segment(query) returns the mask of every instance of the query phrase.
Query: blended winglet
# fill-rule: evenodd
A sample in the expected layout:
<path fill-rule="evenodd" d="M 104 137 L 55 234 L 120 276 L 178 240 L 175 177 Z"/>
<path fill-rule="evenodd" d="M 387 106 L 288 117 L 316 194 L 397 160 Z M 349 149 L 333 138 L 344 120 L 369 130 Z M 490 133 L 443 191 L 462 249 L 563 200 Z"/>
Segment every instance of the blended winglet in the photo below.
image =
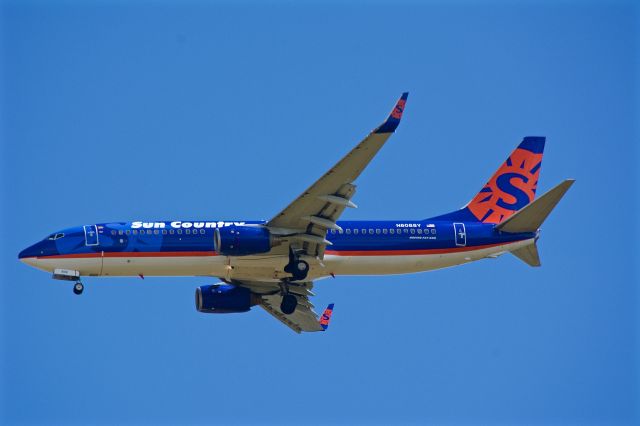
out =
<path fill-rule="evenodd" d="M 377 128 L 373 133 L 393 133 L 397 128 L 401 120 L 408 96 L 408 92 L 404 92 L 399 99 L 396 104 L 394 108 L 384 123 Z"/>
<path fill-rule="evenodd" d="M 334 306 L 334 303 L 330 303 L 327 307 L 320 318 L 319 322 L 322 328 L 323 328 L 325 332 L 328 328 Z"/>

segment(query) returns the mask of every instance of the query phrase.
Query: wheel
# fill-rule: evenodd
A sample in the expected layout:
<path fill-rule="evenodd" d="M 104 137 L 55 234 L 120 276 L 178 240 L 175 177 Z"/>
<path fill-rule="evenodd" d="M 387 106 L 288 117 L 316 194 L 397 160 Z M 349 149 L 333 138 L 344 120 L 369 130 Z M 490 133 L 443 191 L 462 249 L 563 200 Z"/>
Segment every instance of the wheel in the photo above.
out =
<path fill-rule="evenodd" d="M 309 268 L 309 264 L 305 261 L 301 260 L 297 262 L 296 267 L 297 270 L 302 273 L 303 272 L 308 272 Z"/>
<path fill-rule="evenodd" d="M 79 295 L 83 293 L 84 287 L 82 283 L 78 281 L 78 282 L 75 283 L 73 289 L 74 294 Z"/>
<path fill-rule="evenodd" d="M 298 260 L 295 264 L 294 269 L 292 272 L 293 277 L 295 281 L 298 281 L 303 280 L 307 277 L 309 269 L 309 265 L 306 261 L 302 260 Z"/>
<path fill-rule="evenodd" d="M 280 308 L 283 313 L 287 315 L 293 314 L 295 310 L 297 305 L 297 299 L 294 295 L 290 294 L 287 294 L 283 296 L 283 297 Z"/>

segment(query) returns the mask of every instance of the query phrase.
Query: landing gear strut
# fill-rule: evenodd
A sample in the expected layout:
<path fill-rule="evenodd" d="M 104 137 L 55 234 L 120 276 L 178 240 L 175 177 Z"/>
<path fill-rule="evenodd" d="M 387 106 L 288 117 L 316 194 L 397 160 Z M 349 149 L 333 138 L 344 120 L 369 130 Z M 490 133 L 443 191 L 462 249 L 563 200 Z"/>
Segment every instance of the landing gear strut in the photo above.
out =
<path fill-rule="evenodd" d="M 73 289 L 74 294 L 78 295 L 82 294 L 82 293 L 84 289 L 84 285 L 80 281 L 76 281 L 78 282 L 75 282 Z"/>
<path fill-rule="evenodd" d="M 290 246 L 289 251 L 289 263 L 284 267 L 284 271 L 288 273 L 292 274 L 292 281 L 299 281 L 303 280 L 307 277 L 309 270 L 309 264 L 305 261 L 300 259 L 297 253 Z"/>

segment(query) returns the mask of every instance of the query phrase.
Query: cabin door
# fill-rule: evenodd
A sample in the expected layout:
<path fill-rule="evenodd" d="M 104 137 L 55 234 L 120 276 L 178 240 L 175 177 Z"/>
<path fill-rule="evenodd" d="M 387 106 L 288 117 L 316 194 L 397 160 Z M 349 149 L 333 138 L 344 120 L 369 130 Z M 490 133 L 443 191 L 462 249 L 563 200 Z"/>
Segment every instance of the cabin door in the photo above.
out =
<path fill-rule="evenodd" d="M 94 246 L 98 245 L 98 237 L 97 226 L 95 225 L 85 225 L 84 228 L 85 238 L 85 242 L 86 246 Z"/>
<path fill-rule="evenodd" d="M 464 223 L 454 223 L 455 240 L 456 246 L 466 246 L 466 232 Z"/>

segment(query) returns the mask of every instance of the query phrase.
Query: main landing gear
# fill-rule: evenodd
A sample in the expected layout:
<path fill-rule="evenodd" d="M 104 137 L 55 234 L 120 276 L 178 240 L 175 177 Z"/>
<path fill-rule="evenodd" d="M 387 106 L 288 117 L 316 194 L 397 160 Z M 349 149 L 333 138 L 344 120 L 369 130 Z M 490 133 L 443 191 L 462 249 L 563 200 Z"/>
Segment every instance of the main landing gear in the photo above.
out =
<path fill-rule="evenodd" d="M 297 306 L 297 299 L 294 295 L 289 293 L 283 296 L 280 308 L 281 310 L 284 314 L 289 315 L 294 313 Z"/>
<path fill-rule="evenodd" d="M 288 273 L 292 274 L 292 281 L 299 281 L 303 280 L 307 277 L 309 270 L 309 264 L 305 261 L 300 259 L 297 253 L 290 246 L 289 251 L 289 263 L 284 267 L 284 271 Z"/>
<path fill-rule="evenodd" d="M 78 281 L 74 284 L 73 289 L 73 293 L 77 295 L 83 294 L 82 293 L 84 289 L 84 285 L 79 281 Z"/>
<path fill-rule="evenodd" d="M 285 315 L 289 315 L 294 313 L 298 303 L 297 299 L 295 295 L 289 292 L 289 284 L 286 280 L 280 283 L 282 298 L 280 309 Z"/>
<path fill-rule="evenodd" d="M 290 315 L 294 313 L 298 303 L 297 297 L 293 294 L 289 292 L 289 286 L 294 285 L 289 283 L 293 281 L 301 281 L 306 279 L 308 275 L 310 267 L 306 261 L 300 259 L 299 254 L 290 245 L 289 250 L 289 263 L 284 267 L 284 271 L 292 275 L 292 277 L 286 279 L 281 282 L 281 289 L 282 299 L 280 309 L 285 315 Z"/>

